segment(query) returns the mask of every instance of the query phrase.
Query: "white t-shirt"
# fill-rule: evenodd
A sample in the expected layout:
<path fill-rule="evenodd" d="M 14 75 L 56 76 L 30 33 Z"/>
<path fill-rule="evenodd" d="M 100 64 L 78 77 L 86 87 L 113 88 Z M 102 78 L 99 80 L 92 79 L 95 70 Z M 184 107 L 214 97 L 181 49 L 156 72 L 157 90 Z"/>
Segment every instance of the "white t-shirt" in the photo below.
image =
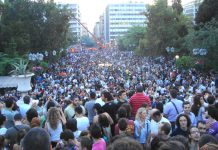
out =
<path fill-rule="evenodd" d="M 151 134 L 153 134 L 157 135 L 158 133 L 159 126 L 162 122 L 166 122 L 170 124 L 169 120 L 164 117 L 163 116 L 159 122 L 157 122 L 152 119 L 151 122 Z"/>
<path fill-rule="evenodd" d="M 7 128 L 3 127 L 1 128 L 0 129 L 0 135 L 5 135 L 5 134 L 7 130 Z"/>
<path fill-rule="evenodd" d="M 82 131 L 87 130 L 90 124 L 89 125 L 89 121 L 88 117 L 82 117 L 80 118 L 76 118 L 77 122 L 77 127 L 79 131 Z"/>

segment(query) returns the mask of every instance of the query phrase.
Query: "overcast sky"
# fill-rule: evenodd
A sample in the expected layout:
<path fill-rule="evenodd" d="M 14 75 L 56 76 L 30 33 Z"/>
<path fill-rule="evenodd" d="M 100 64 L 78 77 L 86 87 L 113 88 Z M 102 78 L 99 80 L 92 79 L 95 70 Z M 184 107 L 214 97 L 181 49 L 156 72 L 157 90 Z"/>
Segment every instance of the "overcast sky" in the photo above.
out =
<path fill-rule="evenodd" d="M 107 5 L 110 4 L 115 3 L 130 2 L 130 0 L 54 0 L 57 2 L 73 4 L 75 3 L 79 4 L 81 15 L 81 19 L 83 23 L 87 23 L 89 29 L 92 33 L 95 23 L 95 22 L 99 21 L 99 16 L 102 15 Z M 153 0 L 132 0 L 132 2 L 137 2 L 152 3 Z M 182 3 L 186 3 L 194 0 L 182 0 Z M 170 0 L 169 0 L 167 1 L 172 1 Z"/>

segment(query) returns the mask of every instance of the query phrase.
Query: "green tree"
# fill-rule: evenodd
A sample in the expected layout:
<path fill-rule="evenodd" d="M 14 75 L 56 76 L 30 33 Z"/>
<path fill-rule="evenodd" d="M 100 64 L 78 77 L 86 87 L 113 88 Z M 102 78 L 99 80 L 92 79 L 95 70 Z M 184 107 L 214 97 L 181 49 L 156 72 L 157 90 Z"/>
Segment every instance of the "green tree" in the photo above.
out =
<path fill-rule="evenodd" d="M 141 53 L 146 53 L 150 55 L 167 55 L 166 48 L 167 47 L 173 47 L 178 51 L 183 52 L 182 45 L 184 37 L 188 34 L 188 25 L 190 21 L 180 12 L 182 12 L 181 1 L 177 0 L 175 2 L 172 7 L 167 5 L 167 0 L 155 0 L 155 5 L 148 6 L 147 13 L 146 11 L 145 15 L 147 18 L 147 31 L 145 37 L 146 38 L 148 38 L 142 42 L 140 42 L 144 45 L 139 47 L 145 47 L 145 49 L 140 49 L 141 51 L 145 50 L 147 52 L 143 52 Z"/>
<path fill-rule="evenodd" d="M 216 0 L 204 0 L 200 6 L 199 7 L 195 20 L 197 24 L 204 23 L 211 21 L 214 18 L 217 22 L 218 20 L 218 1 Z"/>
<path fill-rule="evenodd" d="M 140 38 L 141 39 L 143 39 L 145 35 L 146 29 L 145 27 L 139 26 L 134 26 L 132 27 L 128 30 L 126 34 L 118 38 L 118 46 L 120 50 L 135 50 L 139 45 Z"/>
<path fill-rule="evenodd" d="M 205 25 L 201 27 L 197 30 L 193 30 L 193 31 L 189 33 L 189 35 L 185 37 L 186 41 L 185 44 L 187 48 L 188 49 L 190 50 L 190 54 L 192 54 L 192 50 L 195 48 L 203 48 L 207 49 L 208 52 L 206 56 L 198 56 L 199 59 L 204 61 L 205 68 L 208 69 L 213 69 L 211 68 L 218 70 L 218 48 L 218 23 L 214 18 L 213 20 L 204 24 Z"/>

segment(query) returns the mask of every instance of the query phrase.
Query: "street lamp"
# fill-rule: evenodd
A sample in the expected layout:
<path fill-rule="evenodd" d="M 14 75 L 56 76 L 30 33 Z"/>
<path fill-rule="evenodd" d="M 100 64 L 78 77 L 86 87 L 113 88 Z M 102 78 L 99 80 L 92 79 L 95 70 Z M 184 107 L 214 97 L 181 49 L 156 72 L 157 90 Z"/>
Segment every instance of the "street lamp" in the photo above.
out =
<path fill-rule="evenodd" d="M 178 59 L 179 59 L 179 55 L 176 55 L 175 58 Z"/>
<path fill-rule="evenodd" d="M 45 55 L 47 58 L 48 54 L 48 51 L 45 51 Z"/>
<path fill-rule="evenodd" d="M 52 53 L 54 57 L 55 55 L 56 57 L 56 51 L 54 49 Z"/>
<path fill-rule="evenodd" d="M 42 61 L 44 57 L 44 55 L 40 53 L 36 53 L 36 54 L 31 53 L 28 55 L 28 59 L 31 61 Z"/>

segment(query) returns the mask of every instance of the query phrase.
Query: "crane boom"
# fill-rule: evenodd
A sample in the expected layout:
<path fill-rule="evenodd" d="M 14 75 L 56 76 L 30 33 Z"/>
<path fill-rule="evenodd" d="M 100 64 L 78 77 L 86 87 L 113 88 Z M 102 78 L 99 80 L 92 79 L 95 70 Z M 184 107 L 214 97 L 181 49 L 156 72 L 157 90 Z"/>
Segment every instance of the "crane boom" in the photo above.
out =
<path fill-rule="evenodd" d="M 95 35 L 88 30 L 88 28 L 81 23 L 80 20 L 73 15 L 73 17 L 81 26 L 82 24 L 82 26 L 93 38 L 96 42 L 100 48 L 105 48 L 103 44 L 97 39 Z"/>

